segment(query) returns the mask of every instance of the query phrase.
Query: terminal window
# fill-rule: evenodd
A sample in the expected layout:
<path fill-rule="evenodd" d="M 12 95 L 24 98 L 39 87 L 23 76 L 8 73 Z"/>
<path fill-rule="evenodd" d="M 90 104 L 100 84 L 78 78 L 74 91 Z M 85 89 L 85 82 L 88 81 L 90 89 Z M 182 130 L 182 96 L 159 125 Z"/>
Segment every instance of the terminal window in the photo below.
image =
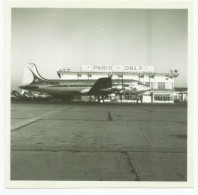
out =
<path fill-rule="evenodd" d="M 154 100 L 163 101 L 169 101 L 173 100 L 173 96 L 170 94 L 155 94 L 154 96 Z"/>
<path fill-rule="evenodd" d="M 137 99 L 136 95 L 125 95 L 124 99 L 127 100 L 136 100 Z"/>
<path fill-rule="evenodd" d="M 152 89 L 158 89 L 158 83 L 156 82 L 152 82 L 151 85 Z"/>
<path fill-rule="evenodd" d="M 158 89 L 161 90 L 165 90 L 165 82 L 159 82 L 158 85 Z"/>

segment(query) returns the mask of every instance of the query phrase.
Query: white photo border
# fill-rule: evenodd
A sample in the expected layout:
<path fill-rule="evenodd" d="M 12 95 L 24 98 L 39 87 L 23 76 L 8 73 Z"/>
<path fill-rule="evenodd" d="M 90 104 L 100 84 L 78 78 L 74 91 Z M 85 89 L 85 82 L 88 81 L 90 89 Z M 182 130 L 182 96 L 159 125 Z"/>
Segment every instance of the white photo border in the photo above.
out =
<path fill-rule="evenodd" d="M 5 129 L 4 127 L 5 139 L 5 178 L 6 188 L 167 188 L 180 187 L 184 188 L 189 187 L 193 187 L 193 140 L 193 135 L 194 131 L 193 126 L 193 117 L 194 109 L 193 105 L 194 99 L 193 100 L 194 94 L 194 76 L 193 71 L 194 67 L 193 52 L 194 30 L 193 19 L 194 10 L 192 1 L 122 1 L 61 1 L 57 1 L 53 0 L 49 1 L 21 1 L 11 0 L 5 2 L 5 63 L 4 67 L 5 71 L 4 93 L 5 93 L 4 99 Z M 187 182 L 153 182 L 129 181 L 125 182 L 117 181 L 14 181 L 10 180 L 10 108 L 10 93 L 11 71 L 11 9 L 14 8 L 41 8 L 39 7 L 46 8 L 114 8 L 153 9 L 188 9 L 188 92 L 189 96 L 188 100 L 188 125 L 187 132 L 188 136 L 187 155 L 188 153 L 187 162 Z"/>

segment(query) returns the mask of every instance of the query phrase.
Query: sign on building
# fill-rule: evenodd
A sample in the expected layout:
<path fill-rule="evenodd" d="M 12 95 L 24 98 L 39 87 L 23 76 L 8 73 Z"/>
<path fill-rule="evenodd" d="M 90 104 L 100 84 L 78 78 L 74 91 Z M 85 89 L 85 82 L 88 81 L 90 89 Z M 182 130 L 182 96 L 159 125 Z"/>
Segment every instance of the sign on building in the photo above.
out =
<path fill-rule="evenodd" d="M 154 66 L 150 66 L 134 65 L 81 65 L 81 71 L 84 72 L 154 72 Z"/>

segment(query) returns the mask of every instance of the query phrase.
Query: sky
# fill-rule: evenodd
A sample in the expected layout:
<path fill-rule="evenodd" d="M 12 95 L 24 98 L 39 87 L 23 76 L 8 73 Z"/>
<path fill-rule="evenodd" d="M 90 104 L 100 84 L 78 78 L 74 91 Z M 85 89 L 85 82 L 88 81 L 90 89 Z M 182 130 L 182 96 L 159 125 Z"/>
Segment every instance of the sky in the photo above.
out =
<path fill-rule="evenodd" d="M 47 8 L 12 8 L 11 37 L 11 79 L 12 77 L 11 87 L 17 89 L 22 84 L 24 68 L 29 62 L 35 63 L 40 73 L 44 78 L 53 79 L 58 79 L 57 71 L 61 68 L 70 68 L 71 71 L 80 71 L 80 66 L 89 64 L 92 65 L 137 65 L 154 66 L 155 72 L 162 73 L 169 73 L 171 69 L 177 69 L 180 75 L 175 80 L 175 87 L 187 87 L 187 32 L 187 10 L 183 9 L 89 9 Z"/>

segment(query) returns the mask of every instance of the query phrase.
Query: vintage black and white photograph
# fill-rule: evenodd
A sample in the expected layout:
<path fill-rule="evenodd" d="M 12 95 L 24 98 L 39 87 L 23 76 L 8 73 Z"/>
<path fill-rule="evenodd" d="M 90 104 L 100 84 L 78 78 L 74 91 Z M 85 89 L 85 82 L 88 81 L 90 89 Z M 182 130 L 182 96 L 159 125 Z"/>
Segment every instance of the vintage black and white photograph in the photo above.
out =
<path fill-rule="evenodd" d="M 117 8 L 65 8 L 13 7 L 11 11 L 11 46 L 10 131 L 10 181 L 95 181 L 102 182 L 106 181 L 147 182 L 188 182 L 188 154 L 187 150 L 188 136 L 188 80 L 188 9 Z"/>

